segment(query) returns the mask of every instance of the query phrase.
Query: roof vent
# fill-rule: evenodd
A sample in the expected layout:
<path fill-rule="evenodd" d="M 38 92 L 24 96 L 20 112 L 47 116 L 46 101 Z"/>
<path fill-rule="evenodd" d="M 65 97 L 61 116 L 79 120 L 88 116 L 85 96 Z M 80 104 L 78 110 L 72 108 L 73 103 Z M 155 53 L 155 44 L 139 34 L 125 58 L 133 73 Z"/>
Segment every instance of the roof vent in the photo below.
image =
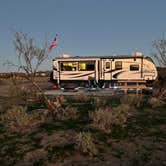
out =
<path fill-rule="evenodd" d="M 141 52 L 135 52 L 131 55 L 134 56 L 143 56 L 143 53 Z"/>
<path fill-rule="evenodd" d="M 62 54 L 61 53 L 60 58 L 69 58 L 71 56 L 67 54 Z"/>

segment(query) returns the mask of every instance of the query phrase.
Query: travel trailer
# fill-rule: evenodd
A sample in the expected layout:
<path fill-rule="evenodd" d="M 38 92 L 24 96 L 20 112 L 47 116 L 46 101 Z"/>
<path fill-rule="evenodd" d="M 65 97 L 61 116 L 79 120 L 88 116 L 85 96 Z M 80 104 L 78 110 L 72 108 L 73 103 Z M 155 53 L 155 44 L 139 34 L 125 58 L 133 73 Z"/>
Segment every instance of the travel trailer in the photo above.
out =
<path fill-rule="evenodd" d="M 157 70 L 151 58 L 146 56 L 139 52 L 133 53 L 135 54 L 124 56 L 119 55 L 115 56 L 103 56 L 81 57 L 73 57 L 66 55 L 59 57 L 53 59 L 53 70 L 52 79 L 59 87 L 64 88 L 70 88 L 87 87 L 112 88 L 123 88 L 128 89 L 133 86 L 141 89 L 148 87 L 157 77 Z"/>

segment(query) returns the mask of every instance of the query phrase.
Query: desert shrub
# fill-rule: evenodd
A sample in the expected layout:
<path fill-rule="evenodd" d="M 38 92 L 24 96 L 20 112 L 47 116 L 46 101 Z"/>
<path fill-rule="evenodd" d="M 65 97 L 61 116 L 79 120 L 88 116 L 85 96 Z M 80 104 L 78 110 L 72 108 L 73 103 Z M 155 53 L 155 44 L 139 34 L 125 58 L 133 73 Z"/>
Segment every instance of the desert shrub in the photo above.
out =
<path fill-rule="evenodd" d="M 114 113 L 110 110 L 113 109 L 109 107 L 105 108 L 102 108 L 102 107 L 98 109 L 93 112 L 90 112 L 89 115 L 90 118 L 93 122 L 93 127 L 103 130 L 107 132 L 111 132 L 112 124 L 112 115 L 113 117 L 112 113 Z"/>
<path fill-rule="evenodd" d="M 160 93 L 159 98 L 164 99 L 166 99 L 166 89 L 164 88 L 161 89 L 161 95 Z"/>
<path fill-rule="evenodd" d="M 118 125 L 119 125 L 123 126 L 127 121 L 128 117 L 132 115 L 132 108 L 126 104 L 121 104 L 118 106 L 113 108 L 114 116 L 113 124 Z"/>
<path fill-rule="evenodd" d="M 93 139 L 91 133 L 87 132 L 80 132 L 78 136 L 77 137 L 77 143 L 78 147 L 82 152 L 87 154 L 91 156 L 93 156 L 97 155 L 98 151 L 95 144 Z"/>
<path fill-rule="evenodd" d="M 20 87 L 18 81 L 13 79 L 12 78 L 9 89 L 9 94 L 10 100 L 8 101 L 12 104 L 10 105 L 14 105 L 16 104 L 25 102 L 27 100 L 28 94 L 26 91 L 26 89 Z"/>
<path fill-rule="evenodd" d="M 56 105 L 57 108 L 61 108 L 63 103 L 64 103 L 64 97 L 62 96 L 58 96 L 56 97 L 52 100 L 52 101 L 54 105 Z"/>
<path fill-rule="evenodd" d="M 129 106 L 125 104 L 122 104 L 116 107 L 109 107 L 103 108 L 101 107 L 93 112 L 89 113 L 89 116 L 92 121 L 92 126 L 98 129 L 102 130 L 107 133 L 110 133 L 112 130 L 113 125 L 119 125 L 123 126 L 126 122 L 128 117 L 129 117 L 130 113 L 130 108 Z"/>
<path fill-rule="evenodd" d="M 3 105 L 3 109 L 5 110 L 11 108 L 13 105 L 26 104 L 27 101 L 29 101 L 29 99 L 33 99 L 35 101 L 37 96 L 36 93 L 35 89 L 31 86 L 27 86 L 26 83 L 22 82 L 25 81 L 20 78 L 14 77 L 12 77 L 8 79 L 6 83 L 8 85 L 7 92 L 6 91 L 8 98 L 9 99 L 5 101 L 5 105 Z"/>
<path fill-rule="evenodd" d="M 79 115 L 77 109 L 75 107 L 67 106 L 64 111 L 64 117 L 68 119 L 75 120 L 79 117 Z"/>
<path fill-rule="evenodd" d="M 45 95 L 42 95 L 43 98 L 41 98 L 42 101 L 45 105 L 48 110 L 48 114 L 52 116 L 54 118 L 56 118 L 56 116 L 62 115 L 64 111 L 64 108 L 63 110 L 62 105 L 64 101 L 64 97 L 62 96 L 56 96 L 55 98 L 51 99 L 47 99 L 46 100 Z"/>
<path fill-rule="evenodd" d="M 48 114 L 49 114 L 48 110 L 44 108 L 37 108 L 39 109 L 36 108 L 35 110 L 31 110 L 31 111 L 28 110 L 32 119 L 31 119 L 33 123 L 41 123 L 46 122 L 50 120 L 51 120 Z"/>
<path fill-rule="evenodd" d="M 1 117 L 1 122 L 7 130 L 9 130 L 15 132 L 24 131 L 22 130 L 30 126 L 31 124 L 31 119 L 30 114 L 29 116 L 26 112 L 26 108 L 19 106 L 13 106 L 12 108 L 7 110 L 6 113 L 2 114 Z"/>
<path fill-rule="evenodd" d="M 165 103 L 160 99 L 155 97 L 151 97 L 150 99 L 149 97 L 148 104 L 149 104 L 153 107 L 151 108 L 159 107 L 157 106 L 161 106 Z"/>
<path fill-rule="evenodd" d="M 89 99 L 89 98 L 84 91 L 81 91 L 77 93 L 74 97 L 75 100 L 79 102 L 84 102 L 84 103 L 88 101 Z"/>
<path fill-rule="evenodd" d="M 139 95 L 131 94 L 127 95 L 123 95 L 120 99 L 121 104 L 126 104 L 130 106 L 133 106 L 140 107 L 143 100 L 143 97 Z"/>
<path fill-rule="evenodd" d="M 93 100 L 93 104 L 94 104 L 96 108 L 103 106 L 106 104 L 106 100 L 103 99 L 98 97 L 94 97 Z"/>

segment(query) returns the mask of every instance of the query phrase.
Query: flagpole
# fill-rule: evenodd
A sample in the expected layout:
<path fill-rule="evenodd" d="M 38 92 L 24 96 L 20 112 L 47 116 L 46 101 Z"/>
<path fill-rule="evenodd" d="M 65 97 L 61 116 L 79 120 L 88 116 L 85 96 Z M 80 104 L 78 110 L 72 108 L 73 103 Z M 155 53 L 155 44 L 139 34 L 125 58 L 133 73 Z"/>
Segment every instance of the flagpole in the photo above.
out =
<path fill-rule="evenodd" d="M 60 46 L 57 46 L 56 48 L 56 52 L 58 56 L 62 55 L 62 51 L 60 50 L 62 50 Z"/>

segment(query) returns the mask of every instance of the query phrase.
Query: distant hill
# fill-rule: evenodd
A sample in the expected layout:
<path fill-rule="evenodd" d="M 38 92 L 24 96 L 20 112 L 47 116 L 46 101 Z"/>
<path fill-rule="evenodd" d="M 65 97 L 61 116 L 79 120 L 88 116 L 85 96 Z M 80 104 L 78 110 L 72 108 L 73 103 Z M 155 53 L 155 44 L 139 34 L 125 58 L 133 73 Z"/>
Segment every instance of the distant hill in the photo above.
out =
<path fill-rule="evenodd" d="M 0 78 L 9 78 L 13 76 L 17 76 L 24 77 L 26 76 L 26 74 L 21 72 L 13 72 L 7 73 L 3 72 L 5 73 L 0 73 Z M 49 77 L 51 72 L 52 71 L 40 71 L 36 73 L 36 76 L 40 76 L 39 77 L 41 76 L 42 77 Z"/>

